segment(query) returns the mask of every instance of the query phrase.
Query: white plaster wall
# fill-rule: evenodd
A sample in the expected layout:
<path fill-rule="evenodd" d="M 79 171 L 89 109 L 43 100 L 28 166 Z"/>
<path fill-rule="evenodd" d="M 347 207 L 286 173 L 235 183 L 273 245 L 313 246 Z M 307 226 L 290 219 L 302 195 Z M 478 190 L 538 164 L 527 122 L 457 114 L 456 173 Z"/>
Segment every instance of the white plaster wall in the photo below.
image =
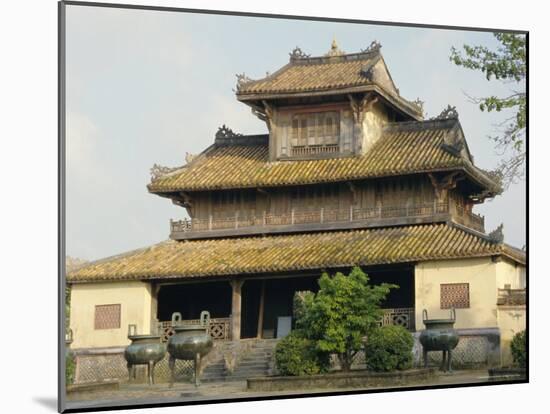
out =
<path fill-rule="evenodd" d="M 526 287 L 525 266 L 511 262 L 507 260 L 502 260 L 496 264 L 497 270 L 497 288 L 503 289 L 506 284 L 509 284 L 512 289 L 522 289 Z"/>
<path fill-rule="evenodd" d="M 432 319 L 449 317 L 449 310 L 440 308 L 440 285 L 446 283 L 469 283 L 470 307 L 466 309 L 457 309 L 455 327 L 460 329 L 497 327 L 496 284 L 496 264 L 489 258 L 471 258 L 451 260 L 420 262 L 415 267 L 415 293 L 416 329 L 420 330 L 424 328 L 422 321 L 422 310 L 426 309 L 428 313 L 428 318 Z"/>
<path fill-rule="evenodd" d="M 128 324 L 137 324 L 139 334 L 150 334 L 152 305 L 151 290 L 150 284 L 142 282 L 113 282 L 111 283 L 96 283 L 76 284 L 71 287 L 70 326 L 73 332 L 74 340 L 71 346 L 73 349 L 84 348 L 126 346 L 130 342 L 127 338 Z M 119 329 L 94 329 L 95 305 L 121 304 L 121 323 Z"/>
<path fill-rule="evenodd" d="M 513 361 L 510 348 L 510 344 L 514 335 L 526 329 L 526 306 L 522 305 L 523 306 L 498 306 L 498 321 L 501 337 L 501 365 L 506 366 L 511 365 Z"/>
<path fill-rule="evenodd" d="M 366 153 L 382 135 L 382 130 L 387 121 L 387 115 L 381 108 L 379 105 L 374 105 L 371 110 L 365 113 L 362 128 L 362 153 Z"/>

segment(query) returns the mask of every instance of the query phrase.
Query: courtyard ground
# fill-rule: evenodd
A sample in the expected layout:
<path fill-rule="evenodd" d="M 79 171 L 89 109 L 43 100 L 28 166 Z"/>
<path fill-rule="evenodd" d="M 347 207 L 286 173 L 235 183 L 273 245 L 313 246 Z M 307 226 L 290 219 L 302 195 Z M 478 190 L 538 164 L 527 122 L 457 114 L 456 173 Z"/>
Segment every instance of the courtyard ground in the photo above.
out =
<path fill-rule="evenodd" d="M 197 388 L 192 383 L 176 383 L 172 389 L 166 383 L 153 385 L 121 383 L 118 390 L 91 391 L 72 393 L 67 396 L 67 409 L 92 407 L 99 408 L 103 406 L 182 402 L 249 398 L 279 395 L 310 394 L 361 390 L 357 388 L 317 389 L 301 389 L 268 393 L 248 391 L 246 381 L 219 382 L 204 383 Z M 488 370 L 464 370 L 451 373 L 439 373 L 434 377 L 428 380 L 412 383 L 408 385 L 395 387 L 383 387 L 387 389 L 395 389 L 419 386 L 436 386 L 461 384 L 484 383 L 489 382 Z M 373 387 L 364 390 L 379 388 Z"/>

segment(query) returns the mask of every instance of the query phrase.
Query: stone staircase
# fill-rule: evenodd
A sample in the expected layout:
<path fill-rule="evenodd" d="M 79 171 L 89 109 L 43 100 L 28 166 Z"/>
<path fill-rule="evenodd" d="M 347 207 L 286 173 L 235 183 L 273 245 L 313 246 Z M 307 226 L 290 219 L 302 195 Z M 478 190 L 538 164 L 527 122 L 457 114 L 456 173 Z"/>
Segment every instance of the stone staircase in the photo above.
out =
<path fill-rule="evenodd" d="M 210 362 L 203 372 L 201 379 L 204 382 L 239 381 L 244 381 L 248 378 L 263 376 L 267 376 L 270 372 L 270 363 L 277 340 L 275 339 L 263 339 L 253 341 L 241 357 L 239 362 L 232 373 L 227 371 L 224 360 L 223 355 L 221 355 Z"/>

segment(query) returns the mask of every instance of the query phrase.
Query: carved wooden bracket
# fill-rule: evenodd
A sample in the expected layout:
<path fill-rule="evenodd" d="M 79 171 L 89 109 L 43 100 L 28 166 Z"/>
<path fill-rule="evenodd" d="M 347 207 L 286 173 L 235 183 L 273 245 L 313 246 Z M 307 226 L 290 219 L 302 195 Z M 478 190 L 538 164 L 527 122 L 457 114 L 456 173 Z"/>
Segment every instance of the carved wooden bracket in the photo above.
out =
<path fill-rule="evenodd" d="M 269 132 L 272 128 L 273 116 L 273 108 L 267 101 L 263 100 L 262 101 L 264 108 L 264 112 Z"/>
<path fill-rule="evenodd" d="M 266 101 L 262 99 L 262 106 L 255 106 L 251 107 L 251 112 L 258 118 L 266 123 L 269 131 L 271 131 L 272 124 L 273 118 L 273 109 L 271 105 Z"/>
<path fill-rule="evenodd" d="M 447 199 L 449 190 L 456 188 L 457 183 L 465 178 L 464 174 L 460 171 L 456 171 L 438 178 L 434 175 L 430 173 L 427 173 L 432 185 L 433 185 L 436 197 L 440 201 L 444 201 Z"/>
<path fill-rule="evenodd" d="M 232 288 L 233 292 L 240 292 L 245 281 L 244 279 L 233 279 L 229 281 L 229 282 Z"/>
<path fill-rule="evenodd" d="M 173 198 L 172 200 L 173 204 L 186 208 L 187 211 L 190 216 L 193 216 L 193 210 L 194 204 L 193 200 L 188 193 L 184 192 L 180 192 L 178 198 Z"/>
<path fill-rule="evenodd" d="M 371 110 L 372 106 L 378 101 L 378 97 L 376 96 L 371 99 L 372 94 L 366 93 L 361 100 L 357 100 L 350 94 L 348 94 L 348 99 L 350 100 L 350 104 L 354 118 L 355 123 L 361 124 L 364 118 L 365 113 Z"/>

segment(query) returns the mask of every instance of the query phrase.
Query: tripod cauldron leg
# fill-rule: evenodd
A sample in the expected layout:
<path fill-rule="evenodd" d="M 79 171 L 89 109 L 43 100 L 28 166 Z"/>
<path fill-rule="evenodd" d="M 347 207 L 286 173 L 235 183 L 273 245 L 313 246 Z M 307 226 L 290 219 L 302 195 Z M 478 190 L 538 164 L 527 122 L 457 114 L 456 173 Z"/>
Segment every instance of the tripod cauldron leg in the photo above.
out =
<path fill-rule="evenodd" d="M 169 386 L 172 387 L 174 383 L 175 377 L 175 371 L 174 373 L 175 367 L 175 358 L 171 356 L 170 356 L 169 360 L 170 378 L 170 382 Z"/>
<path fill-rule="evenodd" d="M 446 371 L 446 365 L 447 353 L 448 351 L 443 350 L 442 353 L 442 362 L 440 368 L 441 371 Z"/>
<path fill-rule="evenodd" d="M 452 372 L 452 365 L 451 360 L 452 356 L 452 352 L 450 349 L 448 352 L 448 369 L 446 369 L 450 372 Z"/>
<path fill-rule="evenodd" d="M 428 364 L 428 351 L 425 349 L 423 349 L 423 354 L 424 368 L 427 368 Z"/>
<path fill-rule="evenodd" d="M 147 368 L 148 381 L 149 385 L 152 385 L 154 382 L 153 376 L 154 368 L 154 362 L 152 361 L 148 361 Z"/>
<path fill-rule="evenodd" d="M 127 362 L 128 375 L 130 376 L 128 378 L 129 380 L 130 383 L 132 379 L 132 364 L 128 363 Z"/>
<path fill-rule="evenodd" d="M 198 353 L 195 355 L 194 364 L 194 370 L 195 382 L 195 386 L 199 386 L 200 384 L 199 376 L 201 360 L 200 353 Z"/>

